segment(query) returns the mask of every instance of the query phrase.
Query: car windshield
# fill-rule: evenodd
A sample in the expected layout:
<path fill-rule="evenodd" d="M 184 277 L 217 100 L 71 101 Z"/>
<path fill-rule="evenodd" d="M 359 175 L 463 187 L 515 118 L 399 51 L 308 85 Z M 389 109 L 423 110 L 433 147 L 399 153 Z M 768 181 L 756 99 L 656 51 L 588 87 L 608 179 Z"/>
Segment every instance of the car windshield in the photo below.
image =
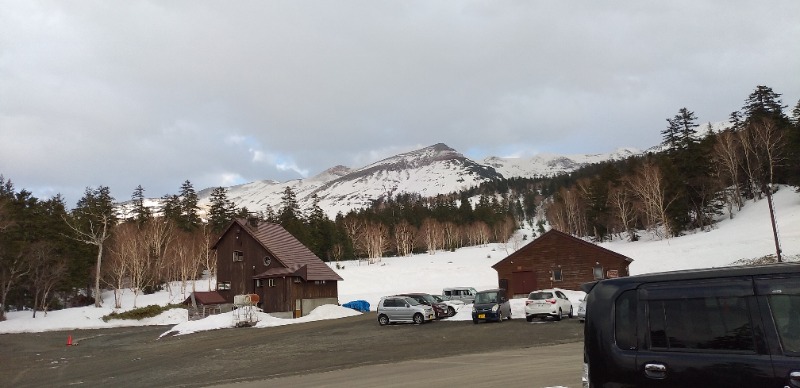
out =
<path fill-rule="evenodd" d="M 428 294 L 424 294 L 426 295 L 421 295 L 421 298 L 427 302 L 430 303 L 436 303 L 437 301 L 434 297 Z"/>
<path fill-rule="evenodd" d="M 475 299 L 475 303 L 477 304 L 490 303 L 497 303 L 498 298 L 497 297 L 497 292 L 484 292 L 476 294 Z"/>
<path fill-rule="evenodd" d="M 529 299 L 534 300 L 550 299 L 554 297 L 554 296 L 552 292 L 533 292 L 529 294 Z"/>
<path fill-rule="evenodd" d="M 437 295 L 431 295 L 432 298 L 437 302 L 443 302 L 444 300 L 441 296 Z"/>

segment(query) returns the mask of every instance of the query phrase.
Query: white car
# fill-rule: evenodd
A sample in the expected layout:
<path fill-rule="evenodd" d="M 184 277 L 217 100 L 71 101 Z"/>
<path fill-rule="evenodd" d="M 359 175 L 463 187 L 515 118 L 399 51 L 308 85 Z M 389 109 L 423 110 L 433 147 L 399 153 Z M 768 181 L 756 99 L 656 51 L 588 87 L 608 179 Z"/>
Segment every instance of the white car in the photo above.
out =
<path fill-rule="evenodd" d="M 573 310 L 572 303 L 562 291 L 555 289 L 546 289 L 531 292 L 526 300 L 525 311 L 526 319 L 529 323 L 535 318 L 544 319 L 548 317 L 553 317 L 556 321 L 561 320 L 563 316 L 573 317 Z"/>
<path fill-rule="evenodd" d="M 441 295 L 432 295 L 438 302 L 443 303 L 447 306 L 448 314 L 451 317 L 455 315 L 459 309 L 465 305 L 465 302 L 461 300 L 450 300 L 446 299 Z"/>

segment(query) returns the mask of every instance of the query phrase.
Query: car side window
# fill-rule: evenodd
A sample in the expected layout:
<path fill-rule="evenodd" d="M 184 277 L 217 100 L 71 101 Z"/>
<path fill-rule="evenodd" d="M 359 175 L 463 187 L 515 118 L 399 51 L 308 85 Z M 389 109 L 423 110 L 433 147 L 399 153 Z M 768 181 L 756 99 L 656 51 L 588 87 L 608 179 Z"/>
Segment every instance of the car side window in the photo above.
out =
<path fill-rule="evenodd" d="M 636 332 L 637 324 L 637 317 L 636 313 L 638 300 L 636 290 L 630 290 L 622 293 L 615 302 L 614 320 L 615 336 L 617 346 L 622 349 L 627 350 L 633 350 L 637 348 Z"/>
<path fill-rule="evenodd" d="M 756 279 L 758 295 L 766 295 L 768 301 L 771 317 L 779 334 L 781 345 L 785 354 L 789 356 L 800 356 L 800 277 L 788 277 L 790 278 L 770 279 Z"/>
<path fill-rule="evenodd" d="M 740 352 L 755 353 L 755 345 L 753 329 L 750 314 L 750 305 L 755 303 L 752 280 L 736 278 L 722 281 L 698 283 L 678 282 L 651 287 L 644 287 L 646 302 L 649 343 L 652 350 L 700 350 L 726 352 Z"/>

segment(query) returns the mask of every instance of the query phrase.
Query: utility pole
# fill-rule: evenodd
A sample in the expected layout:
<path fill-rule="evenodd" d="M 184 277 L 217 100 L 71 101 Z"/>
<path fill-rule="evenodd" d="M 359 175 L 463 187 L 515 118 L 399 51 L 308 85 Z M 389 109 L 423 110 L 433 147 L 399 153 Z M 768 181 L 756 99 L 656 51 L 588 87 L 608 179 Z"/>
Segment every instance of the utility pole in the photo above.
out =
<path fill-rule="evenodd" d="M 766 192 L 770 214 L 771 222 L 773 233 L 776 251 L 777 260 L 779 263 L 782 262 L 781 250 L 780 245 L 774 211 L 772 196 L 772 186 L 770 183 L 766 188 Z"/>

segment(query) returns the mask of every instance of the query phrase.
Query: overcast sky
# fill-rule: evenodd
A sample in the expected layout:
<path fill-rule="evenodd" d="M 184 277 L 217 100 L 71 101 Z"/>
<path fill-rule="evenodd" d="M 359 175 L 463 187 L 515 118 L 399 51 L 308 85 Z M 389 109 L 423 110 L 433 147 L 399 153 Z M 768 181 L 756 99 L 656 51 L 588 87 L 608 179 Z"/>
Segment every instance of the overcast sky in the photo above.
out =
<path fill-rule="evenodd" d="M 0 0 L 0 173 L 19 189 L 27 189 L 42 200 L 60 192 L 72 207 L 87 187 L 109 186 L 116 200 L 128 200 L 138 184 L 150 198 L 176 193 L 187 178 L 196 189 L 268 179 L 281 181 L 312 176 L 338 164 L 356 168 L 389 156 L 442 142 L 478 161 L 488 156 L 529 156 L 539 153 L 577 154 L 610 152 L 619 147 L 647 148 L 659 143 L 666 121 L 685 106 L 696 113 L 700 123 L 724 121 L 758 85 L 771 86 L 791 109 L 800 97 L 800 1 L 433 1 L 58 1 Z"/>

